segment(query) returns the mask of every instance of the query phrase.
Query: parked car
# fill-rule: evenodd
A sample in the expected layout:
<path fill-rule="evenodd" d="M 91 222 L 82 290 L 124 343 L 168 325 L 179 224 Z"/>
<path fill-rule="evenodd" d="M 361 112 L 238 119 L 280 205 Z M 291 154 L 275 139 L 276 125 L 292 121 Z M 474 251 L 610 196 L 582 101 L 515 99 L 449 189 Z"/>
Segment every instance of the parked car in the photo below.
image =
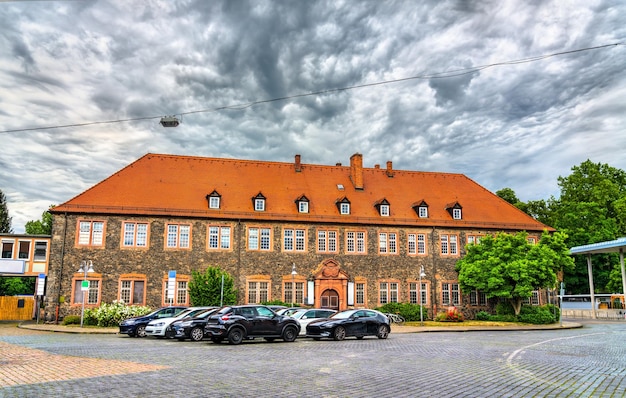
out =
<path fill-rule="evenodd" d="M 142 316 L 134 317 L 123 320 L 119 325 L 119 333 L 128 335 L 131 337 L 146 337 L 145 328 L 146 326 L 151 320 L 159 318 L 168 318 L 176 315 L 188 307 L 182 306 L 171 306 L 160 308 L 146 315 Z"/>
<path fill-rule="evenodd" d="M 283 308 L 275 309 L 271 306 L 268 307 L 273 310 L 276 314 L 283 315 L 290 315 L 295 312 L 304 308 L 300 307 L 295 307 Z"/>
<path fill-rule="evenodd" d="M 211 309 L 212 307 L 205 307 L 190 307 L 180 312 L 173 317 L 163 318 L 159 318 L 152 320 L 147 324 L 145 328 L 145 332 L 147 336 L 158 337 L 165 337 L 167 327 L 173 322 L 177 320 L 182 319 L 189 317 L 192 317 L 204 311 Z"/>
<path fill-rule="evenodd" d="M 376 336 L 380 339 L 386 339 L 390 331 L 390 322 L 386 315 L 375 310 L 365 309 L 347 310 L 336 313 L 326 319 L 318 320 L 309 323 L 306 328 L 306 336 L 318 341 L 322 338 L 332 338 L 338 341 L 342 340 L 346 337 L 353 336 L 360 340 L 365 336 Z"/>
<path fill-rule="evenodd" d="M 205 331 L 205 327 L 207 323 L 208 317 L 217 312 L 220 308 L 214 308 L 201 313 L 194 317 L 181 319 L 175 321 L 166 328 L 166 337 L 175 338 L 181 341 L 186 339 L 190 339 L 193 341 L 200 341 L 204 338 L 209 336 Z"/>
<path fill-rule="evenodd" d="M 263 338 L 268 341 L 273 341 L 276 339 L 282 339 L 287 342 L 292 342 L 296 340 L 300 331 L 300 326 L 298 321 L 288 316 L 278 315 L 266 306 L 260 305 L 242 305 L 240 306 L 228 306 L 221 309 L 215 314 L 210 316 L 207 322 L 206 329 L 210 335 L 213 342 L 219 343 L 226 339 L 232 344 L 239 344 L 245 339 Z"/>
<path fill-rule="evenodd" d="M 300 323 L 301 328 L 300 335 L 306 335 L 306 326 L 313 321 L 320 319 L 324 319 L 329 317 L 337 311 L 330 309 L 312 309 L 300 308 L 296 310 L 285 314 L 295 319 Z"/>

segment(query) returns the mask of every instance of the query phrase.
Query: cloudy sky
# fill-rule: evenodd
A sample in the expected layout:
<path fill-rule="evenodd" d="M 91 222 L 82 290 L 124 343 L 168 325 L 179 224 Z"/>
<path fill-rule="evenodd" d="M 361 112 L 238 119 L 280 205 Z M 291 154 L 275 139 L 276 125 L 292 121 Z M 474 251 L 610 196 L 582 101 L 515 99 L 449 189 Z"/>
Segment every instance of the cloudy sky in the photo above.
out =
<path fill-rule="evenodd" d="M 297 153 L 305 164 L 348 164 L 350 155 L 362 152 L 365 168 L 391 160 L 395 169 L 464 173 L 491 191 L 511 187 L 522 201 L 559 197 L 557 179 L 587 159 L 626 170 L 626 2 L 616 0 L 546 1 L 495 0 L 465 1 L 243 1 L 153 1 L 121 0 L 115 1 L 0 1 L 0 189 L 5 194 L 14 232 L 23 232 L 27 220 L 38 220 L 49 205 L 63 203 L 147 153 L 158 153 L 292 162 Z M 162 128 L 158 122 L 165 115 L 177 115 L 183 123 L 176 128 Z M 88 124 L 129 119 L 123 122 Z"/>

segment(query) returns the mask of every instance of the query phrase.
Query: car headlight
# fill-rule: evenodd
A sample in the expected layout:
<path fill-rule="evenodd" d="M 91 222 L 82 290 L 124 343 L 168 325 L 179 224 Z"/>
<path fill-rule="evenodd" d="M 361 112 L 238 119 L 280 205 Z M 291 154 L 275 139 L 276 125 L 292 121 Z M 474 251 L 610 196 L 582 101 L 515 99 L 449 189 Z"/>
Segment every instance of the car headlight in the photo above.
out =
<path fill-rule="evenodd" d="M 163 322 L 159 322 L 152 325 L 155 327 L 159 327 L 164 326 L 165 323 Z"/>
<path fill-rule="evenodd" d="M 122 322 L 121 325 L 132 325 L 137 321 L 133 320 L 126 320 Z"/>

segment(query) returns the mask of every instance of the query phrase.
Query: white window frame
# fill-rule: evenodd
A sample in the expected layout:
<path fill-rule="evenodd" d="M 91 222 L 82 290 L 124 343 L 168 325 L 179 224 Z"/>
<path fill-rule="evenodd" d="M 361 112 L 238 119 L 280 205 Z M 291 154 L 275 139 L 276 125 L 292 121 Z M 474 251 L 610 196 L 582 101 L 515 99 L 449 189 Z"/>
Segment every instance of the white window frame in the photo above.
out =
<path fill-rule="evenodd" d="M 453 219 L 457 220 L 461 220 L 462 218 L 462 212 L 460 208 L 453 208 L 452 211 Z"/>
<path fill-rule="evenodd" d="M 207 246 L 209 250 L 229 250 L 231 247 L 231 227 L 227 226 L 209 225 L 207 231 L 208 229 L 208 241 Z"/>
<path fill-rule="evenodd" d="M 253 251 L 271 251 L 271 229 L 266 227 L 248 227 L 248 250 Z"/>
<path fill-rule="evenodd" d="M 346 231 L 346 253 L 355 254 L 367 254 L 366 240 L 365 242 L 366 233 L 363 231 Z"/>
<path fill-rule="evenodd" d="M 340 214 L 345 215 L 349 215 L 350 213 L 350 203 L 340 203 Z"/>
<path fill-rule="evenodd" d="M 104 221 L 93 221 L 81 220 L 80 222 L 79 220 L 78 243 L 79 246 L 104 246 Z"/>
<path fill-rule="evenodd" d="M 299 213 L 309 213 L 309 203 L 306 201 L 299 201 L 298 203 L 298 207 Z"/>
<path fill-rule="evenodd" d="M 379 254 L 397 254 L 397 234 L 392 232 L 379 232 Z"/>
<path fill-rule="evenodd" d="M 247 282 L 247 287 L 246 304 L 257 304 L 271 300 L 271 286 L 269 281 L 251 280 Z"/>
<path fill-rule="evenodd" d="M 419 206 L 418 209 L 418 213 L 419 218 L 428 218 L 428 207 L 426 206 Z"/>
<path fill-rule="evenodd" d="M 257 211 L 265 211 L 265 199 L 259 198 L 255 198 L 254 205 L 255 203 L 254 210 Z"/>
<path fill-rule="evenodd" d="M 142 222 L 123 222 L 123 236 L 122 247 L 131 247 L 146 248 L 148 245 L 148 228 L 149 224 Z"/>
<path fill-rule="evenodd" d="M 209 199 L 209 208 L 212 209 L 219 209 L 220 207 L 220 197 L 218 196 L 210 196 Z"/>
<path fill-rule="evenodd" d="M 380 216 L 387 217 L 390 215 L 390 206 L 385 204 L 381 205 L 380 206 Z"/>

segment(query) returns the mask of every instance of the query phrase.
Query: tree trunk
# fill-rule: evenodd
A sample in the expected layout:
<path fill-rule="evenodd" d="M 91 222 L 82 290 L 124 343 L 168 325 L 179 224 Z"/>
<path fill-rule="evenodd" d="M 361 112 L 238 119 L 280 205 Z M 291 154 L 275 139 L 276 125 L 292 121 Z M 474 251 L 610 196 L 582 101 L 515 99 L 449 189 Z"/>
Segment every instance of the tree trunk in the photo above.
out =
<path fill-rule="evenodd" d="M 521 309 L 522 304 L 522 300 L 519 298 L 511 298 L 510 301 L 513 307 L 515 314 L 516 317 L 519 316 Z"/>

